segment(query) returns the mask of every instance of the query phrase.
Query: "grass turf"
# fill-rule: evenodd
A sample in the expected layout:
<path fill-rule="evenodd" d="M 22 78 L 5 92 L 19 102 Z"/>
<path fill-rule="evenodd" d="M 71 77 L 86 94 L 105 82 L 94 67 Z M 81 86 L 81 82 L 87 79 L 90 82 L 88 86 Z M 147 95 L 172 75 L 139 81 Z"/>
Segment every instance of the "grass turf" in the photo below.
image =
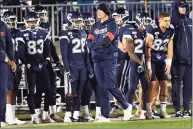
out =
<path fill-rule="evenodd" d="M 80 123 L 65 123 L 39 124 L 37 125 L 29 124 L 18 126 L 9 126 L 6 128 L 191 128 L 192 126 L 192 119 L 190 118 L 182 118 L 178 119 L 176 118 L 172 118 L 170 119 L 163 119 L 145 120 L 136 120 L 128 121 L 112 120 L 112 122 L 110 123 L 96 123 L 92 122 Z M 24 114 L 17 114 L 17 116 L 19 119 L 26 120 L 30 120 L 30 114 L 26 113 Z M 174 110 L 172 106 L 168 106 L 167 109 L 167 110 L 169 114 L 173 114 L 174 112 Z M 62 117 L 64 117 L 64 113 L 62 112 L 58 114 Z M 92 110 L 91 109 L 91 113 L 94 117 L 95 112 Z M 160 111 L 159 106 L 157 109 L 158 113 Z M 136 110 L 133 110 L 133 112 L 134 114 Z M 120 113 L 123 114 L 123 112 Z"/>

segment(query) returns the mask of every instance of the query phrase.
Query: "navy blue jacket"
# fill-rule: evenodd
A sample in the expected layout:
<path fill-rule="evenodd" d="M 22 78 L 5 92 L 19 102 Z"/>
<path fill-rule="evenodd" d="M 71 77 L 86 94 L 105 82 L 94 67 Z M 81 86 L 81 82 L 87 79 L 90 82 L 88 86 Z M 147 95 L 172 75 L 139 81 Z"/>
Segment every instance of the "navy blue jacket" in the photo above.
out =
<path fill-rule="evenodd" d="M 10 60 L 14 60 L 14 53 L 13 46 L 12 37 L 10 31 L 7 26 L 3 21 L 0 21 L 0 62 L 7 62 L 8 60 L 7 61 L 7 56 L 8 56 Z"/>
<path fill-rule="evenodd" d="M 187 16 L 185 15 L 180 14 L 178 10 L 179 5 L 179 1 L 176 1 L 172 3 L 172 24 L 173 24 L 175 28 L 174 45 L 174 52 L 173 63 L 181 63 L 191 65 L 192 61 L 192 33 L 191 29 L 189 25 L 190 22 L 187 21 Z M 188 9 L 187 10 L 188 12 Z"/>
<path fill-rule="evenodd" d="M 91 50 L 92 58 L 93 62 L 100 62 L 105 60 L 116 59 L 118 56 L 118 46 L 117 48 L 118 42 L 116 36 L 118 32 L 118 27 L 114 20 L 115 19 L 109 19 L 101 23 L 100 21 L 95 23 L 92 27 L 90 32 L 88 36 L 87 42 L 88 46 Z"/>

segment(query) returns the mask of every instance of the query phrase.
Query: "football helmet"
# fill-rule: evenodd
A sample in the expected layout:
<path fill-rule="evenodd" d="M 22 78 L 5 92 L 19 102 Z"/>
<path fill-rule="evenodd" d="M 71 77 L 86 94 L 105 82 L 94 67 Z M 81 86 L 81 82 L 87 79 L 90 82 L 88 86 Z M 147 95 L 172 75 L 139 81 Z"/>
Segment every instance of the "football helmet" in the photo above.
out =
<path fill-rule="evenodd" d="M 121 7 L 121 8 L 116 9 L 113 13 L 112 16 L 115 20 L 115 22 L 119 25 L 127 23 L 129 20 L 129 12 L 125 9 Z"/>
<path fill-rule="evenodd" d="M 37 13 L 39 18 L 40 18 L 40 22 L 48 22 L 48 13 L 46 9 L 42 6 L 40 5 L 36 5 L 34 8 L 34 12 Z"/>
<path fill-rule="evenodd" d="M 82 30 L 83 28 L 84 23 L 83 25 L 83 19 L 80 13 L 76 11 L 74 11 L 69 13 L 68 13 L 65 19 L 64 20 L 64 21 L 70 28 L 71 26 L 71 30 L 72 29 Z"/>
<path fill-rule="evenodd" d="M 39 26 L 39 20 L 40 22 L 38 15 L 34 12 L 30 12 L 32 11 L 28 12 L 26 16 L 25 15 L 24 20 L 26 28 L 34 29 L 35 28 Z"/>
<path fill-rule="evenodd" d="M 11 28 L 16 28 L 17 26 L 17 16 L 11 11 L 5 11 L 3 14 L 2 19 L 6 24 L 7 22 L 7 25 Z"/>
<path fill-rule="evenodd" d="M 145 12 L 144 12 L 137 14 L 135 20 L 137 28 L 138 27 L 144 30 L 146 29 L 146 26 L 151 24 L 152 23 L 152 19 L 151 19 L 149 14 Z"/>
<path fill-rule="evenodd" d="M 86 30 L 90 30 L 92 25 L 95 23 L 95 19 L 92 17 L 91 13 L 85 12 L 82 13 L 82 14 L 84 26 Z"/>

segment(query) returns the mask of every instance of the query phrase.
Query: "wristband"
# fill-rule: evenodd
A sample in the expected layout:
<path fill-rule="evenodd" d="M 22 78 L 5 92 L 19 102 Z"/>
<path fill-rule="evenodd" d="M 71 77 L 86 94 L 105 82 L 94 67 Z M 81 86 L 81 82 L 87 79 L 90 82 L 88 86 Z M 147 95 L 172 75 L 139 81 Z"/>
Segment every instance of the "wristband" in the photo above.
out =
<path fill-rule="evenodd" d="M 147 69 L 151 69 L 151 62 L 149 61 L 145 63 L 147 63 Z"/>
<path fill-rule="evenodd" d="M 171 66 L 172 62 L 172 59 L 166 59 L 166 65 L 167 65 Z"/>

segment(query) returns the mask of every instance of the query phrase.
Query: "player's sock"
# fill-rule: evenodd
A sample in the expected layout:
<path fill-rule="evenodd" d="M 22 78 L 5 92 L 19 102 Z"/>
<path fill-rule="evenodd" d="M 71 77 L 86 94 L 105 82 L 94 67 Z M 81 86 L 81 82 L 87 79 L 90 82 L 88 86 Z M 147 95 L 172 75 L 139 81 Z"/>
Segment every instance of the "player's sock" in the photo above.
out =
<path fill-rule="evenodd" d="M 6 121 L 14 120 L 13 119 L 12 107 L 11 104 L 6 104 Z"/>
<path fill-rule="evenodd" d="M 162 113 L 166 113 L 166 106 L 167 102 L 161 102 L 160 105 L 160 110 Z"/>
<path fill-rule="evenodd" d="M 151 105 L 151 103 L 146 103 L 146 109 L 148 110 L 152 110 Z"/>
<path fill-rule="evenodd" d="M 66 117 L 71 117 L 72 116 L 71 111 L 66 111 L 65 116 Z"/>
<path fill-rule="evenodd" d="M 11 105 L 11 107 L 13 119 L 15 119 L 16 115 L 15 117 L 15 106 L 17 105 Z"/>
<path fill-rule="evenodd" d="M 90 114 L 89 115 L 89 110 L 88 105 L 82 106 L 83 108 L 83 113 L 85 116 L 89 116 Z"/>
<path fill-rule="evenodd" d="M 74 98 L 73 96 L 74 106 L 74 111 L 79 111 L 80 109 L 80 97 L 76 96 Z"/>
<path fill-rule="evenodd" d="M 56 114 L 56 105 L 51 105 L 53 106 L 49 106 L 50 112 L 50 114 Z"/>
<path fill-rule="evenodd" d="M 78 111 L 74 111 L 73 116 L 74 119 L 78 119 L 80 115 L 80 112 Z"/>
<path fill-rule="evenodd" d="M 101 115 L 101 107 L 97 107 L 96 105 L 96 115 L 97 117 Z"/>
<path fill-rule="evenodd" d="M 67 112 L 71 112 L 72 107 L 73 103 L 73 97 L 71 96 L 66 96 L 66 110 Z"/>
<path fill-rule="evenodd" d="M 37 115 L 36 114 L 32 114 L 31 117 L 32 122 L 35 118 L 37 118 Z"/>
<path fill-rule="evenodd" d="M 40 116 L 41 112 L 41 110 L 42 109 L 39 108 L 35 109 L 35 112 L 37 116 Z"/>
<path fill-rule="evenodd" d="M 43 111 L 43 114 L 42 119 L 45 120 L 48 116 L 48 111 Z"/>

